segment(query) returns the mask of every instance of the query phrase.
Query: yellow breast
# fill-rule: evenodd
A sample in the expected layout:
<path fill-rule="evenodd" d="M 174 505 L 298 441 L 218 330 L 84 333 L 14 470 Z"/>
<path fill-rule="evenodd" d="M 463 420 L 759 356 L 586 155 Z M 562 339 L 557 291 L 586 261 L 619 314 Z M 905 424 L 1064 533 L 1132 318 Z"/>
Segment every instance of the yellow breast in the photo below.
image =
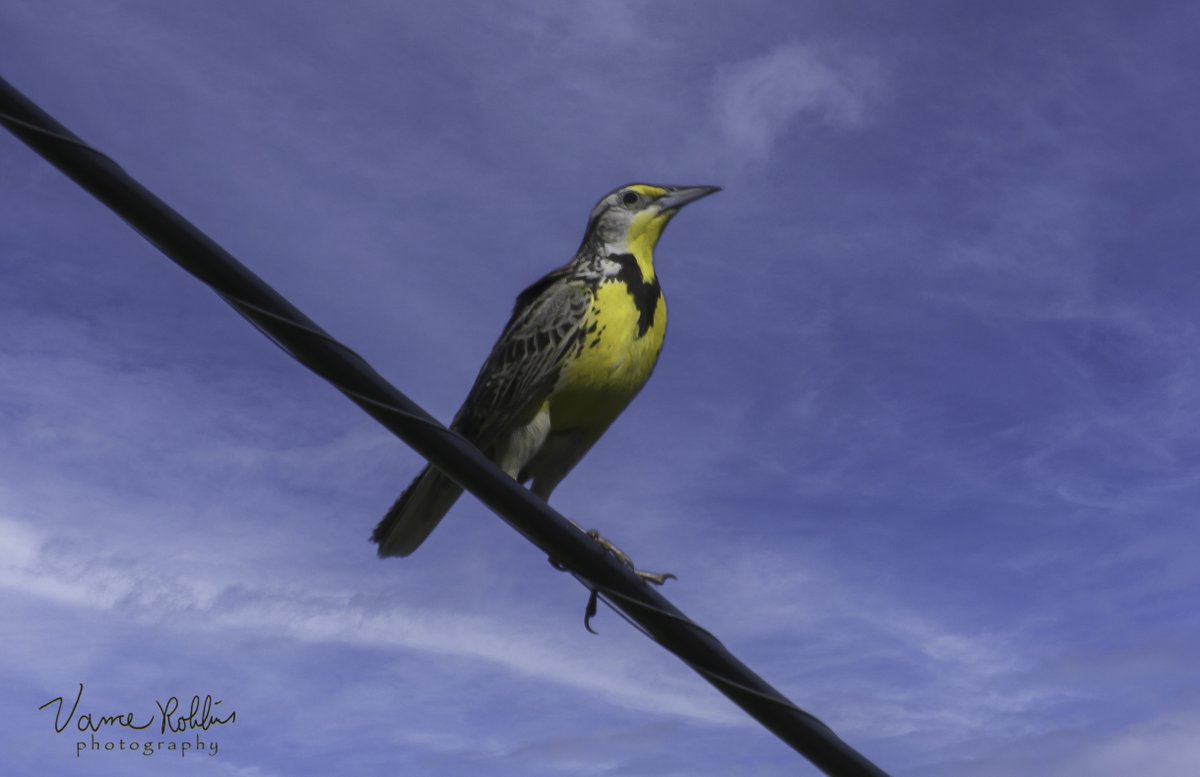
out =
<path fill-rule="evenodd" d="M 562 430 L 576 428 L 593 429 L 598 433 L 608 426 L 634 397 L 650 376 L 662 347 L 667 321 L 666 303 L 655 286 L 654 298 L 635 298 L 626 284 L 613 281 L 602 284 L 597 288 L 584 325 L 585 337 L 568 358 L 549 401 L 552 430 Z"/>

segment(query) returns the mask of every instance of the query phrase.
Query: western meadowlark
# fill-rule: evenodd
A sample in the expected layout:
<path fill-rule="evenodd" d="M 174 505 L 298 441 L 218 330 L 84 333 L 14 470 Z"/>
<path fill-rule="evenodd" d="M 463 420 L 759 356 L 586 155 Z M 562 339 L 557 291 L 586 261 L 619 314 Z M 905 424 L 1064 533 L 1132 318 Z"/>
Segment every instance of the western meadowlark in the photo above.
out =
<path fill-rule="evenodd" d="M 716 187 L 670 187 L 632 183 L 608 194 L 593 207 L 583 241 L 573 259 L 525 289 L 518 297 L 511 316 L 451 426 L 521 484 L 532 479 L 531 490 L 545 500 L 646 383 L 656 363 L 663 341 L 668 314 L 651 256 L 665 226 L 683 206 L 720 190 Z M 425 539 L 462 493 L 462 488 L 428 465 L 402 494 L 375 529 L 372 538 L 381 557 L 410 555 Z"/>

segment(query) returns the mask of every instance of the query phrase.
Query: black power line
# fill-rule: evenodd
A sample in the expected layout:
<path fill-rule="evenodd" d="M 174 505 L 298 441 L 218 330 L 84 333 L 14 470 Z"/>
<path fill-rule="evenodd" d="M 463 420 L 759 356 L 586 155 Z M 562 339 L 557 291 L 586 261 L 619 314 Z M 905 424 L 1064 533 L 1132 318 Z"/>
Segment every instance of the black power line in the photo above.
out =
<path fill-rule="evenodd" d="M 885 773 L 840 739 L 829 727 L 797 707 L 732 655 L 714 636 L 691 621 L 658 592 L 609 555 L 559 513 L 502 472 L 469 443 L 448 430 L 375 372 L 361 357 L 331 337 L 221 247 L 125 173 L 114 161 L 85 143 L 0 78 L 0 121 L 7 129 L 113 211 L 181 267 L 207 285 L 289 354 L 327 381 L 464 488 L 572 574 L 656 642 L 674 654 L 754 718 L 829 775 L 840 777 L 886 777 Z"/>

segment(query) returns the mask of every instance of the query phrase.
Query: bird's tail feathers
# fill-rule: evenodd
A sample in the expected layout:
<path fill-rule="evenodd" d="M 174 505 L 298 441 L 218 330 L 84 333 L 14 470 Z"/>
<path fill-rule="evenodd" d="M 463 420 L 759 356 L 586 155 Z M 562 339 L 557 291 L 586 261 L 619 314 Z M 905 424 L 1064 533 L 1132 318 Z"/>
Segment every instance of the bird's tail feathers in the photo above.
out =
<path fill-rule="evenodd" d="M 438 470 L 427 466 L 399 497 L 373 532 L 371 540 L 379 545 L 378 552 L 379 557 L 407 556 L 414 552 L 433 530 L 462 493 L 462 489 Z"/>

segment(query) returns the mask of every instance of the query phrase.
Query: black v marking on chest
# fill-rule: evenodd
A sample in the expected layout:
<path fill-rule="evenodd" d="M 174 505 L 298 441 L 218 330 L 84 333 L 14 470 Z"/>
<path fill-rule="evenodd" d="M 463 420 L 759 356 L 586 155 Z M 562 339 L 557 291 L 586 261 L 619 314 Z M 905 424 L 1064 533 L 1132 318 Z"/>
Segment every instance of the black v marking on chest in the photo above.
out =
<path fill-rule="evenodd" d="M 660 283 L 657 277 L 647 282 L 635 257 L 630 254 L 611 255 L 609 259 L 617 263 L 620 269 L 615 278 L 625 283 L 638 312 L 638 328 L 637 337 L 641 338 L 651 327 L 662 296 Z"/>

